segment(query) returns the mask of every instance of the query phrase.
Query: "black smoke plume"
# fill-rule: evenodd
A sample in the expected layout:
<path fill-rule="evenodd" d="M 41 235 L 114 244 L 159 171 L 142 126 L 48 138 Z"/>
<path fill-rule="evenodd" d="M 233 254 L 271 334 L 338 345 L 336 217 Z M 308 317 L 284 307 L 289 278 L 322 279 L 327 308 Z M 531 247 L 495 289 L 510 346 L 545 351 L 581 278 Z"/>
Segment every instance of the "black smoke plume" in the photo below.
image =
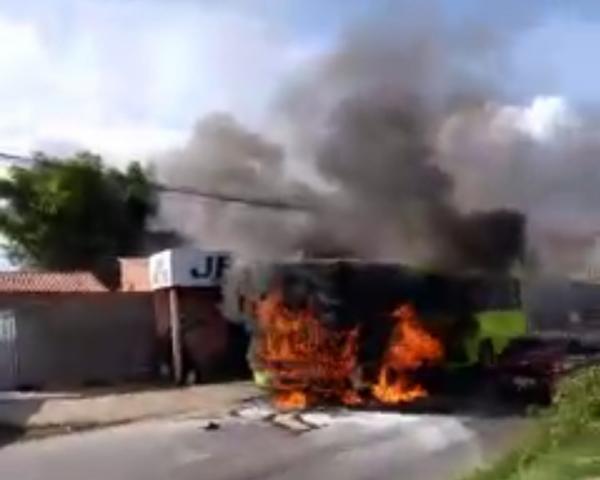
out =
<path fill-rule="evenodd" d="M 212 116 L 200 121 L 188 145 L 158 161 L 159 171 L 169 184 L 211 188 L 222 192 L 283 199 L 311 205 L 311 212 L 283 213 L 222 204 L 192 203 L 188 200 L 162 205 L 167 218 L 202 246 L 234 249 L 246 257 L 283 258 L 296 255 L 354 257 L 372 260 L 390 260 L 455 269 L 506 270 L 525 255 L 525 237 L 548 230 L 586 224 L 597 202 L 600 143 L 594 133 L 597 122 L 590 117 L 575 120 L 556 99 L 540 97 L 526 104 L 510 98 L 503 86 L 510 83 L 510 70 L 504 60 L 508 33 L 468 28 L 458 33 L 437 20 L 412 26 L 407 20 L 392 20 L 359 26 L 346 33 L 335 48 L 321 56 L 283 86 L 274 107 L 271 124 L 261 132 L 252 131 L 227 114 Z M 556 116 L 537 121 L 539 103 L 554 104 Z"/>

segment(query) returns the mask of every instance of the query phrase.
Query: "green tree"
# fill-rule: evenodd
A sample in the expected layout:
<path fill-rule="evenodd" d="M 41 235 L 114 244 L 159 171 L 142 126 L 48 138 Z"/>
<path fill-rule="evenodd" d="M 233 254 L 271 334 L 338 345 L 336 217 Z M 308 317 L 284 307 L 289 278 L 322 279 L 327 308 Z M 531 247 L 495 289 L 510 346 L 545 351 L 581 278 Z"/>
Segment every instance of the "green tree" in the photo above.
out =
<path fill-rule="evenodd" d="M 4 235 L 5 247 L 13 260 L 36 267 L 61 270 L 84 268 L 95 268 L 120 256 L 138 254 L 144 238 L 147 221 L 156 212 L 157 199 L 148 174 L 137 162 L 130 163 L 124 172 L 105 166 L 99 156 L 85 152 L 63 159 L 36 154 L 32 168 L 11 167 L 8 177 L 0 180 L 0 234 Z"/>

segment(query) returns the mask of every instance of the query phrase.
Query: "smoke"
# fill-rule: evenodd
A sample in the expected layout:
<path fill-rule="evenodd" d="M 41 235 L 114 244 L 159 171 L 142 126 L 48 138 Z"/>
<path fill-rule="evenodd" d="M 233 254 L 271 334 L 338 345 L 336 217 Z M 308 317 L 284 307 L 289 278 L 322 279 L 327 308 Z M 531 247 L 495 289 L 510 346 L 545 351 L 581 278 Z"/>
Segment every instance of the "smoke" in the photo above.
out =
<path fill-rule="evenodd" d="M 364 25 L 346 33 L 337 46 L 284 85 L 275 105 L 270 127 L 260 133 L 251 132 L 226 113 L 201 120 L 188 144 L 159 161 L 159 171 L 169 184 L 199 187 L 256 198 L 279 198 L 311 204 L 311 213 L 285 213 L 207 203 L 191 212 L 188 200 L 164 202 L 164 215 L 202 245 L 232 248 L 246 256 L 276 258 L 295 254 L 351 256 L 372 259 L 389 259 L 454 268 L 506 269 L 524 254 L 525 218 L 534 239 L 547 230 L 588 225 L 600 197 L 600 139 L 591 114 L 585 120 L 572 113 L 561 99 L 540 96 L 528 107 L 512 101 L 503 86 L 510 83 L 510 70 L 506 62 L 507 33 L 476 29 L 457 33 L 437 22 L 412 27 L 402 20 Z"/>
<path fill-rule="evenodd" d="M 487 208 L 503 207 L 517 209 L 528 217 L 528 244 L 534 251 L 539 267 L 558 273 L 581 273 L 587 261 L 585 243 L 590 243 L 597 229 L 599 219 L 595 206 L 600 198 L 599 192 L 600 140 L 598 136 L 598 121 L 593 114 L 578 115 L 569 108 L 565 101 L 557 97 L 538 97 L 527 106 L 521 107 L 490 101 L 480 110 L 468 112 L 457 112 L 445 122 L 440 134 L 440 165 L 452 173 L 455 183 L 453 197 L 458 208 L 464 211 L 474 207 Z"/>
<path fill-rule="evenodd" d="M 158 175 L 165 183 L 179 187 L 192 187 L 203 191 L 256 199 L 286 199 L 291 202 L 301 202 L 310 190 L 292 179 L 286 173 L 283 147 L 240 125 L 232 115 L 218 112 L 199 121 L 190 140 L 183 148 L 170 152 L 157 163 Z M 286 255 L 305 219 L 301 214 L 283 222 L 281 212 L 244 205 L 233 205 L 176 195 L 163 198 L 161 216 L 190 240 L 204 247 L 232 249 L 244 256 L 269 258 Z"/>

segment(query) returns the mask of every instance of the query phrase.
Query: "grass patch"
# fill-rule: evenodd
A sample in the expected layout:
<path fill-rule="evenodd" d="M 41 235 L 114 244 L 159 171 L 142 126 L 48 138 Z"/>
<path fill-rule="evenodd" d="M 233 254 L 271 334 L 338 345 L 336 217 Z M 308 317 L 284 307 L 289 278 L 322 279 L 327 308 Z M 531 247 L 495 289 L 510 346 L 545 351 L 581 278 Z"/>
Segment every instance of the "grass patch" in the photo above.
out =
<path fill-rule="evenodd" d="M 537 424 L 534 430 L 518 449 L 513 451 L 490 468 L 478 471 L 466 480 L 585 480 L 600 479 L 600 367 L 593 367 L 581 371 L 566 379 L 560 384 L 552 406 L 538 414 Z"/>

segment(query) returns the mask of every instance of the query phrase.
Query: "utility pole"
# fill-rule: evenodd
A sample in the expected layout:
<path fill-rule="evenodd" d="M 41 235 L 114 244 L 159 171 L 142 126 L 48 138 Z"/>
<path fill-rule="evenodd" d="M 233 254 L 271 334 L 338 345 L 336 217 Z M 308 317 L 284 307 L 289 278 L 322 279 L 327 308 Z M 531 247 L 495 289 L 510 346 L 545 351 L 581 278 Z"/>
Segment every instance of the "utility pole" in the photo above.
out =
<path fill-rule="evenodd" d="M 169 311 L 170 323 L 171 341 L 173 378 L 176 384 L 181 384 L 183 380 L 183 372 L 181 328 L 177 290 L 174 286 L 169 289 Z"/>

